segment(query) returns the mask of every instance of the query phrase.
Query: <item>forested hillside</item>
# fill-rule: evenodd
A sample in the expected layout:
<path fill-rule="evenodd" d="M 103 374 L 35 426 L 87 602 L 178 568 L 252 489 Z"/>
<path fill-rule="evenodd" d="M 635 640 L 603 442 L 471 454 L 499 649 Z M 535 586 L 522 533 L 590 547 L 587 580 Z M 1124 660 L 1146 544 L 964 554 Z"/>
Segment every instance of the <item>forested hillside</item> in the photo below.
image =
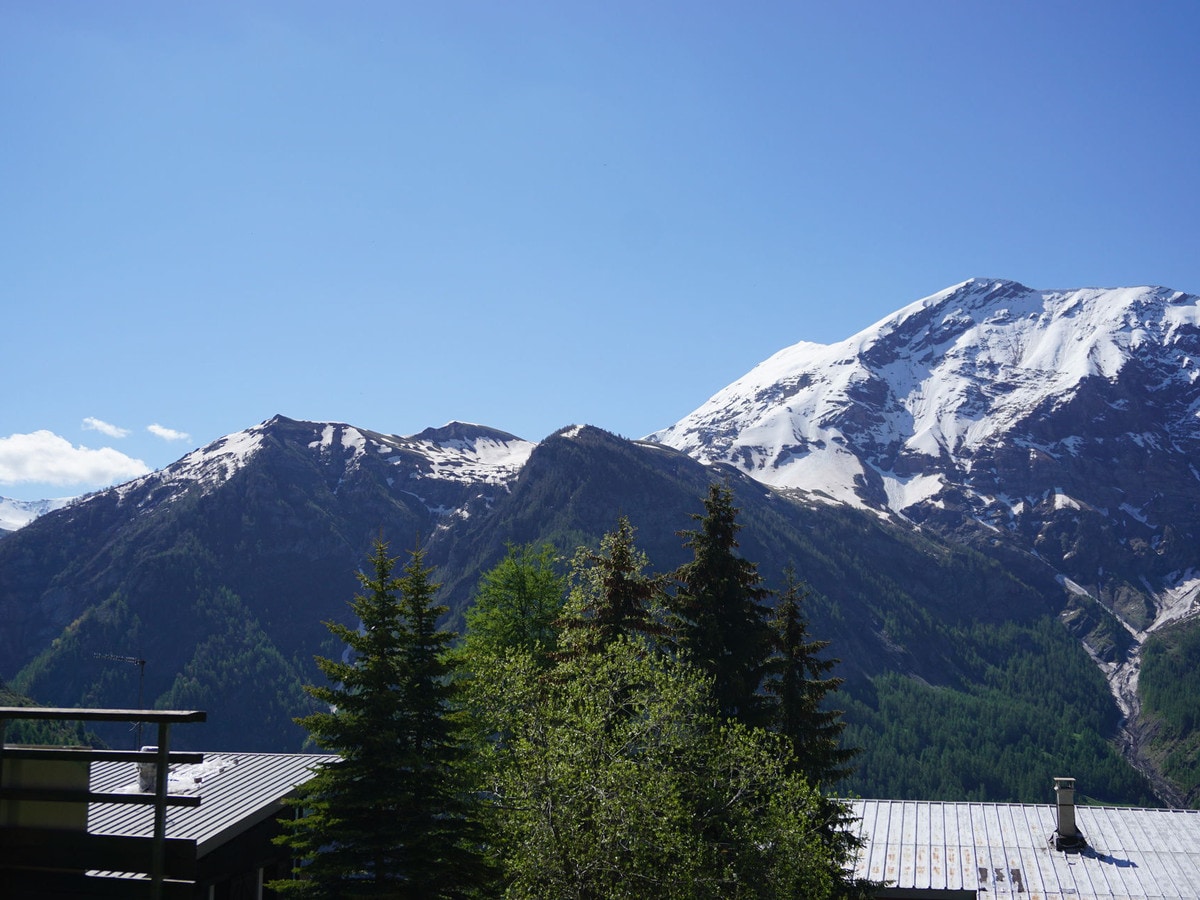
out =
<path fill-rule="evenodd" d="M 1193 808 L 1200 804 L 1200 705 L 1196 702 L 1200 693 L 1200 625 L 1192 621 L 1159 631 L 1147 641 L 1144 650 L 1139 686 L 1143 704 L 1145 736 L 1148 753 L 1155 757 L 1162 769 L 1183 790 L 1185 803 Z"/>

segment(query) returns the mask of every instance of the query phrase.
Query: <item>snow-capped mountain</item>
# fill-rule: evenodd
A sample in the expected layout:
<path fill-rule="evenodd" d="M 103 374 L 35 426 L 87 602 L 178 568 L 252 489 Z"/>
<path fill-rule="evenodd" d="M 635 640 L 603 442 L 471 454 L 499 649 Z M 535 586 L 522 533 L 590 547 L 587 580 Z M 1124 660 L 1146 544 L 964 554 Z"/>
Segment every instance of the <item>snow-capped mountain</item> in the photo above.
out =
<path fill-rule="evenodd" d="M 63 508 L 75 498 L 61 498 L 26 501 L 0 497 L 0 532 L 13 531 L 25 526 L 38 517 L 54 510 Z"/>
<path fill-rule="evenodd" d="M 1088 726 L 1098 761 L 1119 718 L 1093 663 L 1103 671 L 1125 715 L 1125 756 L 1149 772 L 1174 745 L 1156 743 L 1154 714 L 1142 715 L 1139 679 L 1143 645 L 1194 633 L 1200 615 L 1200 298 L 1161 288 L 1036 291 L 1012 282 L 972 280 L 918 301 L 840 344 L 789 346 L 649 441 L 628 441 L 589 426 L 566 427 L 537 444 L 485 426 L 454 423 L 408 436 L 387 435 L 346 424 L 275 418 L 212 442 L 163 469 L 48 512 L 0 541 L 0 676 L 51 705 L 131 703 L 99 656 L 121 651 L 154 661 L 146 685 L 160 707 L 214 709 L 210 739 L 244 749 L 280 749 L 303 740 L 291 719 L 304 709 L 313 653 L 328 652 L 323 622 L 345 617 L 366 548 L 383 535 L 397 555 L 419 545 L 438 574 L 451 614 L 459 617 L 505 546 L 550 541 L 567 557 L 629 515 L 656 569 L 667 573 L 686 559 L 681 540 L 713 478 L 733 484 L 745 524 L 741 547 L 775 586 L 793 563 L 812 591 L 814 633 L 834 639 L 862 716 L 895 700 L 896 728 L 914 735 L 929 717 L 905 696 L 970 695 L 1022 654 L 1046 663 L 1057 701 L 1101 717 Z M 1155 776 L 1160 797 L 1200 804 L 1200 785 Z M 891 772 L 889 718 L 875 720 L 883 749 L 871 765 Z M 1076 771 L 1077 724 L 1067 750 L 1037 750 Z M 1044 690 L 1020 700 L 1033 723 L 1045 711 Z M 1128 803 L 1141 795 L 1117 773 L 1109 785 Z M 981 745 L 1000 747 L 1008 739 L 979 725 Z"/>
<path fill-rule="evenodd" d="M 1014 468 L 1056 468 L 1040 462 L 1082 456 L 1088 449 L 1110 456 L 1113 442 L 1166 452 L 1185 452 L 1199 439 L 1200 298 L 1159 287 L 1038 291 L 1010 281 L 974 279 L 918 301 L 840 343 L 829 345 L 801 342 L 778 352 L 679 422 L 649 437 L 710 462 L 728 462 L 763 482 L 858 506 L 903 513 L 923 503 L 943 504 L 947 491 L 964 492 L 981 512 L 996 502 L 1015 512 L 1034 499 L 1021 493 L 1028 486 L 1041 490 L 1057 486 L 1034 477 L 1011 481 Z M 1149 520 L 1154 511 L 1128 499 L 1110 507 Z"/>
<path fill-rule="evenodd" d="M 81 499 L 41 517 L 0 541 L 0 677 L 7 680 L 40 653 L 48 653 L 62 676 L 104 679 L 93 654 L 132 653 L 158 663 L 157 690 L 170 693 L 170 703 L 189 708 L 220 702 L 227 709 L 223 735 L 262 747 L 282 746 L 301 737 L 288 709 L 304 709 L 301 670 L 322 641 L 323 621 L 345 616 L 365 547 L 384 534 L 397 555 L 484 516 L 506 495 L 535 445 L 502 431 L 458 422 L 410 436 L 387 435 L 339 423 L 297 421 L 280 416 L 214 441 L 161 470 Z M 224 698 L 226 687 L 209 686 L 196 693 L 193 669 L 211 669 L 213 654 L 222 659 L 247 653 L 257 660 L 253 701 L 239 704 Z M 42 692 L 67 691 L 61 702 L 83 702 L 58 675 L 43 674 Z M 83 633 L 86 653 L 76 646 Z"/>
<path fill-rule="evenodd" d="M 1123 571 L 1137 593 L 1157 597 L 1190 583 L 1200 525 L 1200 472 L 1193 463 L 1200 448 L 1200 298 L 1159 287 L 1038 291 L 1010 281 L 971 280 L 916 302 L 847 340 L 833 345 L 802 343 L 783 349 L 678 423 L 650 437 L 707 462 L 727 462 L 765 483 L 812 499 L 846 503 L 956 533 L 984 524 L 1015 539 L 1100 596 L 1115 571 Z M 1163 609 L 1125 610 L 1131 628 L 1144 629 Z"/>

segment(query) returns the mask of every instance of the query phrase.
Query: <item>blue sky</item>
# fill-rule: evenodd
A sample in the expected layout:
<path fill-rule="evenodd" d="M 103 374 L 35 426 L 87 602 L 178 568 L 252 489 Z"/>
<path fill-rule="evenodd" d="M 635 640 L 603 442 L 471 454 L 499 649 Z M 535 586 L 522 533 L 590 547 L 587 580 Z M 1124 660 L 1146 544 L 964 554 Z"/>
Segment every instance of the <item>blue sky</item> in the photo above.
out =
<path fill-rule="evenodd" d="M 831 3 L 591 2 L 44 2 L 0 0 L 0 292 L 4 326 L 0 363 L 0 496 L 24 499 L 73 495 L 170 463 L 195 447 L 278 414 L 407 435 L 454 419 L 484 423 L 532 439 L 582 421 L 634 438 L 671 424 L 775 351 L 800 340 L 839 341 L 911 301 L 973 276 L 1008 277 L 1038 288 L 1159 284 L 1200 294 L 1200 4 L 891 1 Z"/>

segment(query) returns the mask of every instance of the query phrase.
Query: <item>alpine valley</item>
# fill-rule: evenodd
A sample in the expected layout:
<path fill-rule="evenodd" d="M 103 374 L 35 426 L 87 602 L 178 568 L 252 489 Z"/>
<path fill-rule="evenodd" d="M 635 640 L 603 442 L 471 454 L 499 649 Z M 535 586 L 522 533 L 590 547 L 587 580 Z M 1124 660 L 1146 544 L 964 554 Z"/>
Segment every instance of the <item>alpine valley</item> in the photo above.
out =
<path fill-rule="evenodd" d="M 493 428 L 456 423 L 404 438 L 352 426 L 275 418 L 197 450 L 158 472 L 45 512 L 0 540 L 0 678 L 21 695 L 51 706 L 126 706 L 143 705 L 208 710 L 208 724 L 178 730 L 177 745 L 208 750 L 297 750 L 305 735 L 291 720 L 309 709 L 301 685 L 318 680 L 313 654 L 336 655 L 323 621 L 344 620 L 372 540 L 382 534 L 394 555 L 423 545 L 457 627 L 481 573 L 497 563 L 510 543 L 550 541 L 565 557 L 629 517 L 655 571 L 668 572 L 687 558 L 678 531 L 690 528 L 711 480 L 729 483 L 741 512 L 740 550 L 776 588 L 789 564 L 808 585 L 809 630 L 838 658 L 847 742 L 862 748 L 858 774 L 837 789 L 868 796 L 1044 802 L 1052 776 L 1072 775 L 1088 799 L 1114 803 L 1200 805 L 1200 400 L 1200 298 L 1160 287 L 1036 291 L 1010 281 L 971 280 L 914 303 L 837 345 L 799 343 L 782 350 L 676 423 L 640 441 L 574 425 L 534 444 Z M 133 738 L 117 732 L 100 735 L 115 745 Z"/>

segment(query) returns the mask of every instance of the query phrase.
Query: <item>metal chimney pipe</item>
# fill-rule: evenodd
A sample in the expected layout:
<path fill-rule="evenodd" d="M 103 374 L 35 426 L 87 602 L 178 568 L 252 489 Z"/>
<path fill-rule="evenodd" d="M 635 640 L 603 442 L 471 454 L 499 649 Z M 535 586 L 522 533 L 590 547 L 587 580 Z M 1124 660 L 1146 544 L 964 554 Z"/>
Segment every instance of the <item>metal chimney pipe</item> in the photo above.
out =
<path fill-rule="evenodd" d="M 1066 777 L 1054 777 L 1057 813 L 1057 826 L 1054 836 L 1055 850 L 1078 850 L 1087 846 L 1086 840 L 1077 828 L 1075 812 L 1075 779 Z"/>
<path fill-rule="evenodd" d="M 1057 833 L 1064 838 L 1073 838 L 1077 836 L 1074 799 L 1075 787 L 1075 778 L 1054 777 L 1057 812 Z"/>

